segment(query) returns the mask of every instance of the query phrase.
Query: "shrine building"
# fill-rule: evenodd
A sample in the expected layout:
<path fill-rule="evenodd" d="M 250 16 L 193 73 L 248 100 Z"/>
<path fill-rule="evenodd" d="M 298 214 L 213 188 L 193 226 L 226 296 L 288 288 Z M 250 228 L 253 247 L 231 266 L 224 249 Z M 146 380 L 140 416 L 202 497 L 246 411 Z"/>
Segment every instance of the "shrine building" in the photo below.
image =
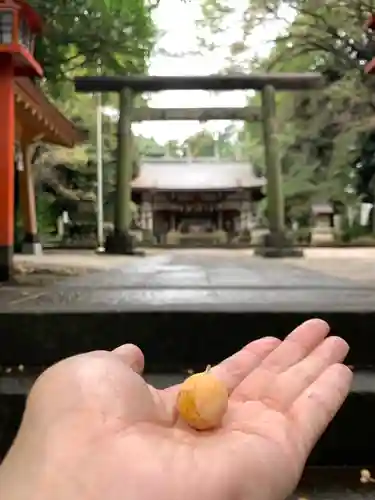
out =
<path fill-rule="evenodd" d="M 32 159 L 37 145 L 41 143 L 71 147 L 84 139 L 84 134 L 55 107 L 44 94 L 36 79 L 43 77 L 43 69 L 34 57 L 35 41 L 41 34 L 43 27 L 42 19 L 34 9 L 24 0 L 2 0 L 0 4 L 0 102 L 2 117 L 0 139 L 0 150 L 3 158 L 0 167 L 1 178 L 0 189 L 0 281 L 8 281 L 12 273 L 14 245 L 15 205 L 19 200 L 22 216 L 24 233 L 23 250 L 30 252 L 39 252 L 41 248 L 38 238 Z"/>
<path fill-rule="evenodd" d="M 158 242 L 164 242 L 169 233 L 178 233 L 185 236 L 211 233 L 219 231 L 229 234 L 238 234 L 243 230 L 251 228 L 257 214 L 257 202 L 264 197 L 262 190 L 266 183 L 265 178 L 256 174 L 253 167 L 248 161 L 244 162 L 206 158 L 180 159 L 179 158 L 144 158 L 140 161 L 139 174 L 132 182 L 133 200 L 140 206 L 140 226 L 155 236 Z"/>

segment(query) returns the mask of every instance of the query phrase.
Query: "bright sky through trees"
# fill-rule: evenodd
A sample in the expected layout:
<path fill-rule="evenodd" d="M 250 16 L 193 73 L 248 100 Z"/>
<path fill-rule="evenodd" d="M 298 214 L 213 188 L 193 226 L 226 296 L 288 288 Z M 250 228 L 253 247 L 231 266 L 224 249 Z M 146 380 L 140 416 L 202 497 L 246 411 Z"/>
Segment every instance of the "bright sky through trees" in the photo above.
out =
<path fill-rule="evenodd" d="M 190 53 L 181 57 L 169 57 L 161 53 L 156 53 L 151 62 L 150 73 L 157 75 L 179 75 L 210 74 L 218 72 L 224 67 L 230 44 L 241 38 L 241 15 L 246 5 L 249 0 L 236 0 L 235 3 L 238 8 L 233 16 L 230 29 L 221 35 L 220 48 L 211 53 L 197 54 L 190 54 L 199 51 L 197 36 L 196 20 L 200 17 L 200 7 L 199 0 L 161 0 L 160 6 L 155 13 L 156 22 L 162 33 L 158 48 L 175 54 Z M 214 93 L 210 93 L 202 91 L 169 91 L 153 94 L 149 105 L 153 107 L 163 107 L 244 106 L 246 102 L 245 92 L 241 91 Z M 134 133 L 141 134 L 146 137 L 152 137 L 163 144 L 169 140 L 183 140 L 204 128 L 212 131 L 217 130 L 223 130 L 229 123 L 216 121 L 203 124 L 196 122 L 146 122 L 134 125 Z M 253 52 L 266 57 L 272 45 L 272 41 L 285 24 L 273 22 L 272 26 L 264 26 L 257 29 L 254 37 Z M 293 12 L 286 12 L 283 17 L 291 18 Z"/>

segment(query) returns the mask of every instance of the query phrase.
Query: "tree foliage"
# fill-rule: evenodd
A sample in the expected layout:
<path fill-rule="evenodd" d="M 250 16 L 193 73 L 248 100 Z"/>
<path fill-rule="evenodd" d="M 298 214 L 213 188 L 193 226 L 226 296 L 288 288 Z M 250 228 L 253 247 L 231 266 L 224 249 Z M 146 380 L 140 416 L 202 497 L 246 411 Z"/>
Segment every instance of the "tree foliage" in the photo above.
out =
<path fill-rule="evenodd" d="M 39 147 L 34 157 L 35 162 L 34 169 L 39 200 L 43 189 L 47 191 L 49 203 L 58 208 L 52 210 L 55 215 L 60 211 L 68 208 L 74 212 L 82 200 L 94 200 L 96 189 L 96 100 L 92 95 L 75 93 L 72 81 L 74 77 L 79 75 L 143 73 L 147 70 L 150 54 L 155 42 L 156 30 L 152 17 L 154 5 L 147 0 L 131 0 L 124 2 L 116 0 L 58 0 L 53 1 L 30 0 L 31 5 L 40 13 L 44 22 L 44 34 L 37 42 L 35 55 L 44 69 L 45 77 L 41 83 L 42 87 L 63 113 L 88 131 L 88 141 L 71 151 L 53 147 Z M 103 140 L 104 183 L 105 196 L 113 190 L 115 172 L 114 157 L 116 145 L 115 125 L 104 117 Z M 103 105 L 117 106 L 117 95 L 103 95 Z"/>
<path fill-rule="evenodd" d="M 284 174 L 284 191 L 292 206 L 300 202 L 307 205 L 317 197 L 347 205 L 354 203 L 364 194 L 372 201 L 374 192 L 368 185 L 375 173 L 374 88 L 374 79 L 364 74 L 364 64 L 375 56 L 375 44 L 374 35 L 364 28 L 364 22 L 375 7 L 375 2 L 362 0 L 248 0 L 237 7 L 226 0 L 202 0 L 202 22 L 206 35 L 206 48 L 215 49 L 213 42 L 225 28 L 236 9 L 240 27 L 237 39 L 232 41 L 230 57 L 224 71 L 284 71 L 288 72 L 319 71 L 326 77 L 327 87 L 319 92 L 281 93 L 277 94 L 280 151 Z M 246 138 L 249 156 L 262 157 L 262 136 L 259 124 L 248 124 Z M 267 30 L 272 42 L 267 54 L 260 56 L 253 46 L 262 30 Z M 250 104 L 260 104 L 260 95 L 249 96 Z M 217 14 L 211 17 L 213 10 Z"/>
<path fill-rule="evenodd" d="M 59 0 L 53 1 L 31 0 L 31 3 L 44 19 L 45 27 L 43 36 L 37 43 L 36 56 L 43 66 L 47 80 L 51 82 L 58 82 L 80 74 L 95 74 L 100 71 L 106 74 L 143 72 L 146 68 L 155 37 L 155 28 L 152 18 L 152 5 L 147 4 L 147 0 L 131 0 L 124 2 L 117 0 Z"/>

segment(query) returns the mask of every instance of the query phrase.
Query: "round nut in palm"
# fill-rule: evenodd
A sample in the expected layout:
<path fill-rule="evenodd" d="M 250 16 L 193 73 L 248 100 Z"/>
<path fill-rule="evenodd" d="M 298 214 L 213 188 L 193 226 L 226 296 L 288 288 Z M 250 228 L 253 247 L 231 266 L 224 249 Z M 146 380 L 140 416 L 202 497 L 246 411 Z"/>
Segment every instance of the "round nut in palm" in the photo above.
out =
<path fill-rule="evenodd" d="M 195 374 L 186 379 L 182 384 L 177 399 L 177 409 L 182 419 L 191 427 L 197 430 L 206 430 L 213 429 L 219 426 L 228 408 L 228 391 L 225 385 L 211 373 L 209 366 L 205 372 Z"/>

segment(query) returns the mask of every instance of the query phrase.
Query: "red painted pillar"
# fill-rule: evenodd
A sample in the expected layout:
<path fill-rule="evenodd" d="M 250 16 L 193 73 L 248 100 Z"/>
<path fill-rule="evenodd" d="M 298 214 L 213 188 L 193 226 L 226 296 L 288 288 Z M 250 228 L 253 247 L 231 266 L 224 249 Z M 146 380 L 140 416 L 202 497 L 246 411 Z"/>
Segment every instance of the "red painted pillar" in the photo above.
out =
<path fill-rule="evenodd" d="M 0 164 L 0 281 L 6 281 L 10 278 L 12 266 L 14 239 L 14 156 L 15 134 L 15 115 L 13 70 L 12 55 L 3 53 L 5 54 L 0 54 Z"/>
<path fill-rule="evenodd" d="M 373 34 L 375 26 L 375 14 L 371 13 L 364 24 L 363 29 Z M 374 58 L 368 62 L 367 63 L 364 68 L 364 72 L 368 74 L 370 74 L 374 73 L 375 69 L 375 58 Z"/>

